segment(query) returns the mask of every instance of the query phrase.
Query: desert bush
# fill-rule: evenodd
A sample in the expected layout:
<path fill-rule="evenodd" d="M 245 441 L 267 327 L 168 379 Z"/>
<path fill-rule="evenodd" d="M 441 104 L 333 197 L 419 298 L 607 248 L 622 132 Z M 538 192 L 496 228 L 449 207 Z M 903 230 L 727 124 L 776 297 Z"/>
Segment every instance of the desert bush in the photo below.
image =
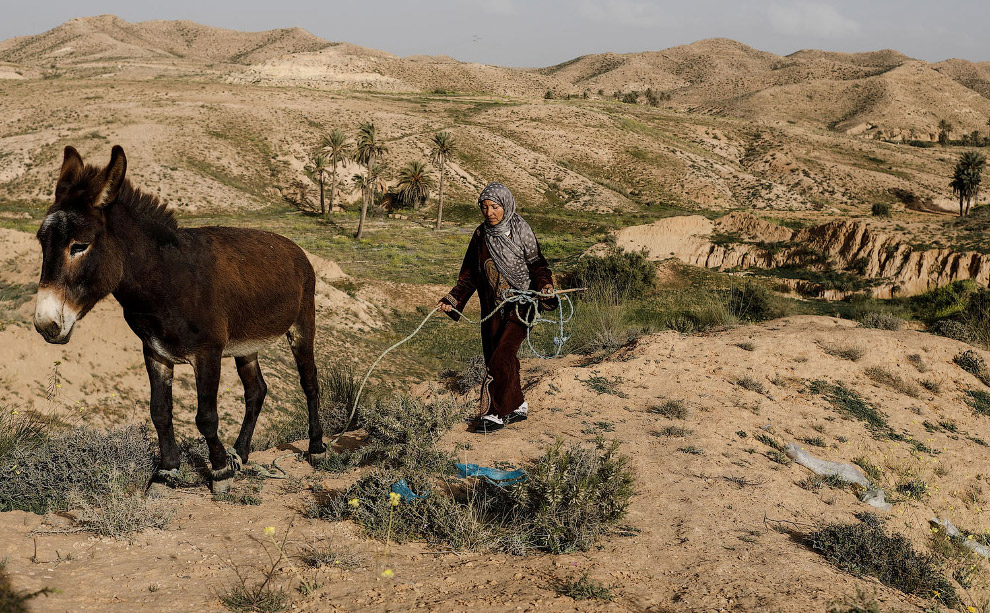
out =
<path fill-rule="evenodd" d="M 889 218 L 892 216 L 892 208 L 889 203 L 881 202 L 877 202 L 872 205 L 871 212 L 874 217 Z"/>
<path fill-rule="evenodd" d="M 78 510 L 78 520 L 82 525 L 96 534 L 118 538 L 146 528 L 164 529 L 170 522 L 176 512 L 163 500 L 148 500 L 139 492 L 128 492 L 121 487 L 121 480 L 113 475 L 107 475 L 106 493 L 96 500 L 76 493 L 69 497 L 69 506 Z"/>
<path fill-rule="evenodd" d="M 30 451 L 43 443 L 50 429 L 50 422 L 33 414 L 26 414 L 6 406 L 0 406 L 0 464 L 6 463 L 6 459 L 18 450 L 22 453 Z"/>
<path fill-rule="evenodd" d="M 685 419 L 688 415 L 688 410 L 686 403 L 683 399 L 668 399 L 658 405 L 652 406 L 646 410 L 652 414 L 657 414 L 670 419 Z"/>
<path fill-rule="evenodd" d="M 300 556 L 303 563 L 313 568 L 327 567 L 344 570 L 353 570 L 361 568 L 366 565 L 367 561 L 363 556 L 348 549 L 336 547 L 318 547 L 314 545 L 304 548 Z"/>
<path fill-rule="evenodd" d="M 641 335 L 644 329 L 634 321 L 631 307 L 628 302 L 615 303 L 601 295 L 599 289 L 590 292 L 579 304 L 569 325 L 571 337 L 568 343 L 570 350 L 575 353 L 587 355 L 603 351 L 610 353 L 620 348 Z"/>
<path fill-rule="evenodd" d="M 327 457 L 317 468 L 333 472 L 340 472 L 361 464 L 374 462 L 383 467 L 396 469 L 427 470 L 432 473 L 450 473 L 453 469 L 453 454 L 440 449 L 438 441 L 454 424 L 464 418 L 463 409 L 449 399 L 437 396 L 427 403 L 411 396 L 399 395 L 390 395 L 376 398 L 374 409 L 362 411 L 358 425 L 367 432 L 365 444 L 357 450 L 335 453 L 328 453 Z"/>
<path fill-rule="evenodd" d="M 969 330 L 973 342 L 983 347 L 990 347 L 990 290 L 981 287 L 970 296 L 962 316 L 962 320 Z"/>
<path fill-rule="evenodd" d="M 560 275 L 558 281 L 562 287 L 588 287 L 585 297 L 617 304 L 632 297 L 642 297 L 652 292 L 656 285 L 656 264 L 647 258 L 646 253 L 641 251 L 625 251 L 619 248 L 611 251 L 603 256 L 586 256 L 579 258 L 572 268 Z"/>
<path fill-rule="evenodd" d="M 728 311 L 739 320 L 757 322 L 783 317 L 791 313 L 786 304 L 769 289 L 762 285 L 754 282 L 749 282 L 742 287 L 733 287 L 729 290 L 728 303 Z"/>
<path fill-rule="evenodd" d="M 744 389 L 762 394 L 766 394 L 766 387 L 763 382 L 749 375 L 745 375 L 737 380 L 735 383 Z"/>
<path fill-rule="evenodd" d="M 835 384 L 824 380 L 814 380 L 807 385 L 812 393 L 823 395 L 836 410 L 848 416 L 864 422 L 868 428 L 876 435 L 882 436 L 889 435 L 891 428 L 887 421 L 887 417 L 880 409 L 866 401 L 857 393 L 840 382 Z"/>
<path fill-rule="evenodd" d="M 824 343 L 820 345 L 826 354 L 852 361 L 858 361 L 864 357 L 867 352 L 862 347 L 850 345 L 830 345 Z"/>
<path fill-rule="evenodd" d="M 314 502 L 308 510 L 310 516 L 334 520 L 355 519 L 373 536 L 381 539 L 387 534 L 397 541 L 420 538 L 432 544 L 461 549 L 523 553 L 532 549 L 557 553 L 590 547 L 624 517 L 633 491 L 633 480 L 626 457 L 618 454 L 616 442 L 608 446 L 602 442 L 594 449 L 555 445 L 526 467 L 528 480 L 502 489 L 481 480 L 464 487 L 448 483 L 442 492 L 428 472 L 379 469 L 362 478 L 341 495 Z M 391 487 L 401 477 L 414 492 L 430 494 L 392 508 L 388 500 Z"/>
<path fill-rule="evenodd" d="M 855 524 L 832 523 L 804 537 L 807 545 L 839 568 L 858 576 L 863 575 L 873 576 L 886 585 L 906 593 L 927 598 L 938 592 L 941 603 L 954 608 L 960 601 L 953 585 L 940 571 L 934 557 L 915 551 L 908 539 L 898 534 L 888 534 L 881 519 L 870 513 L 861 513 L 856 515 L 860 522 Z"/>
<path fill-rule="evenodd" d="M 879 603 L 876 599 L 876 593 L 870 596 L 864 591 L 857 587 L 857 592 L 855 597 L 848 596 L 832 602 L 827 613 L 882 613 Z"/>
<path fill-rule="evenodd" d="M 990 373 L 984 359 L 979 354 L 972 350 L 967 350 L 953 357 L 953 361 L 964 370 L 975 376 L 986 385 L 990 386 Z"/>
<path fill-rule="evenodd" d="M 911 354 L 907 356 L 907 361 L 919 371 L 917 372 L 924 373 L 930 370 L 920 354 Z"/>
<path fill-rule="evenodd" d="M 614 600 L 615 596 L 612 591 L 612 587 L 607 586 L 590 579 L 588 573 L 584 572 L 581 576 L 576 579 L 556 579 L 552 586 L 555 592 L 559 595 L 566 596 L 576 601 L 585 600 L 598 600 L 606 602 L 610 602 Z"/>
<path fill-rule="evenodd" d="M 960 321 L 952 319 L 946 319 L 935 322 L 930 326 L 929 331 L 936 335 L 968 343 L 973 341 L 973 337 L 972 330 L 964 323 Z"/>
<path fill-rule="evenodd" d="M 682 437 L 687 436 L 693 433 L 693 430 L 680 426 L 670 425 L 651 433 L 657 437 Z"/>
<path fill-rule="evenodd" d="M 19 510 L 41 513 L 68 509 L 71 502 L 83 501 L 98 508 L 112 496 L 130 496 L 142 492 L 149 481 L 155 464 L 155 454 L 146 429 L 133 426 L 106 431 L 81 428 L 52 433 L 45 440 L 9 451 L 0 466 L 0 511 Z"/>
<path fill-rule="evenodd" d="M 487 373 L 487 369 L 483 355 L 477 355 L 470 359 L 464 368 L 460 371 L 452 370 L 444 371 L 440 376 L 449 380 L 448 387 L 450 390 L 460 394 L 466 394 L 478 389 L 483 382 Z"/>
<path fill-rule="evenodd" d="M 883 311 L 875 311 L 864 314 L 860 320 L 860 327 L 895 331 L 900 329 L 903 324 L 903 320 L 899 317 L 889 312 Z"/>
<path fill-rule="evenodd" d="M 990 416 L 990 394 L 982 390 L 968 389 L 965 392 L 967 396 L 965 399 L 966 403 L 978 414 Z"/>

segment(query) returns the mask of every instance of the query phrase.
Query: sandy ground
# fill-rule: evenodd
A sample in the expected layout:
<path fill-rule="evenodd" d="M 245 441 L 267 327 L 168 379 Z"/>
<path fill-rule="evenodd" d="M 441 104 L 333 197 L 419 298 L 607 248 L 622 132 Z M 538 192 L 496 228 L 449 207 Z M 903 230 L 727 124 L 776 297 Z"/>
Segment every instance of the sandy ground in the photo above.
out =
<path fill-rule="evenodd" d="M 595 550 L 567 555 L 518 557 L 432 551 L 419 544 L 396 546 L 388 560 L 382 560 L 382 544 L 362 539 L 358 526 L 305 519 L 300 513 L 309 494 L 283 482 L 266 482 L 261 506 L 233 506 L 212 501 L 205 488 L 175 492 L 169 502 L 177 517 L 167 531 L 148 530 L 123 541 L 48 531 L 72 525 L 64 519 L 9 512 L 0 516 L 0 550 L 17 585 L 29 590 L 49 585 L 63 591 L 37 603 L 38 611 L 221 609 L 212 592 L 234 580 L 233 564 L 257 573 L 266 557 L 252 537 L 262 540 L 264 526 L 292 527 L 290 552 L 314 540 L 344 545 L 367 554 L 368 568 L 352 571 L 303 571 L 325 585 L 310 596 L 292 595 L 298 610 L 490 609 L 495 610 L 822 611 L 833 598 L 875 588 L 884 610 L 921 610 L 931 603 L 838 571 L 791 536 L 769 529 L 764 517 L 812 525 L 852 518 L 853 512 L 871 510 L 850 493 L 827 488 L 812 493 L 795 485 L 810 473 L 799 465 L 780 466 L 763 455 L 770 449 L 751 438 L 763 429 L 784 442 L 820 435 L 828 448 L 805 447 L 818 456 L 845 462 L 862 455 L 882 466 L 888 489 L 910 474 L 928 481 L 931 495 L 922 500 L 902 499 L 887 516 L 889 526 L 925 547 L 928 517 L 939 515 L 976 532 L 989 528 L 982 516 L 984 467 L 990 451 L 965 437 L 981 435 L 989 418 L 974 415 L 961 399 L 960 390 L 983 385 L 951 362 L 966 345 L 914 331 L 889 332 L 856 328 L 848 320 L 803 316 L 690 337 L 671 332 L 649 336 L 598 364 L 580 365 L 571 359 L 546 362 L 524 361 L 532 418 L 486 438 L 456 427 L 445 444 L 472 443 L 461 459 L 485 465 L 498 461 L 523 462 L 554 440 L 590 444 L 595 429 L 620 441 L 637 476 L 637 491 L 626 522 L 642 531 L 634 537 L 612 537 Z M 891 425 L 938 450 L 937 455 L 913 453 L 905 444 L 873 439 L 861 423 L 843 418 L 804 386 L 808 380 L 844 381 L 888 414 Z M 941 392 L 912 398 L 877 384 L 863 374 L 867 367 L 879 365 L 912 382 L 922 376 L 905 358 L 918 352 Z M 586 570 L 597 580 L 617 587 L 615 604 L 576 603 L 550 590 L 552 577 L 573 577 Z M 685 399 L 690 410 L 685 420 L 669 420 L 647 411 L 665 399 Z M 828 355 L 822 346 L 863 347 L 866 356 L 856 363 Z M 921 422 L 955 420 L 958 433 L 927 433 Z M 595 376 L 615 384 L 614 393 L 597 394 L 587 383 Z M 667 437 L 654 434 L 670 424 L 690 429 L 685 437 Z M 746 375 L 764 384 L 765 392 L 748 391 L 737 384 Z M 293 476 L 307 476 L 312 469 L 298 460 L 287 462 Z M 323 479 L 326 487 L 339 488 L 359 476 L 357 471 L 340 479 Z M 286 565 L 278 579 L 292 585 L 296 577 Z M 281 452 L 272 449 L 254 458 L 265 462 Z M 386 563 L 396 574 L 387 580 L 379 575 Z M 962 498 L 967 490 L 977 491 L 976 501 Z M 31 562 L 36 539 L 39 562 Z"/>

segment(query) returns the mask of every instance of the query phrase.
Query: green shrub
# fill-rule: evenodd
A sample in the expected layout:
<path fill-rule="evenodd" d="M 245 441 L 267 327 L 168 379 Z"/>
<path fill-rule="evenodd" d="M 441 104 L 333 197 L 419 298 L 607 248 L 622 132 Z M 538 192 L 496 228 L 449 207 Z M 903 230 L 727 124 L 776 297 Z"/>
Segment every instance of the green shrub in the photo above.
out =
<path fill-rule="evenodd" d="M 929 328 L 930 332 L 936 335 L 968 343 L 974 341 L 972 330 L 963 322 L 953 319 L 944 319 L 933 323 Z"/>
<path fill-rule="evenodd" d="M 892 208 L 890 204 L 882 202 L 878 202 L 873 204 L 871 210 L 872 215 L 876 217 L 886 218 L 890 218 L 892 215 Z"/>
<path fill-rule="evenodd" d="M 990 386 L 990 373 L 984 359 L 979 354 L 972 350 L 967 350 L 953 357 L 954 363 L 977 378 L 986 385 Z"/>
<path fill-rule="evenodd" d="M 977 286 L 972 280 L 963 280 L 950 283 L 909 298 L 907 303 L 916 317 L 930 326 L 939 320 L 959 314 L 965 311 L 970 295 L 976 290 Z"/>
<path fill-rule="evenodd" d="M 866 369 L 864 372 L 869 378 L 878 383 L 884 385 L 896 391 L 914 398 L 919 397 L 920 393 L 918 386 L 911 381 L 902 378 L 879 366 L 873 366 Z"/>
<path fill-rule="evenodd" d="M 858 516 L 861 522 L 854 524 L 833 523 L 806 536 L 805 541 L 810 548 L 821 554 L 840 569 L 858 576 L 865 575 L 875 577 L 884 584 L 908 594 L 930 599 L 936 591 L 941 602 L 950 607 L 955 607 L 960 601 L 952 584 L 940 571 L 933 557 L 915 551 L 908 539 L 898 534 L 888 535 L 879 517 L 861 512 Z"/>
<path fill-rule="evenodd" d="M 668 399 L 658 405 L 654 405 L 647 409 L 648 413 L 660 415 L 669 419 L 685 419 L 688 415 L 688 409 L 683 399 Z"/>
<path fill-rule="evenodd" d="M 150 478 L 156 462 L 156 455 L 146 429 L 131 426 L 107 431 L 80 428 L 50 434 L 47 438 L 9 451 L 0 466 L 0 511 L 23 510 L 38 513 L 45 513 L 69 509 L 71 502 L 82 501 L 98 507 L 113 496 L 129 496 L 142 493 Z"/>
<path fill-rule="evenodd" d="M 975 413 L 990 416 L 990 394 L 982 390 L 968 389 L 965 392 L 967 396 L 966 401 Z"/>
<path fill-rule="evenodd" d="M 889 436 L 892 430 L 884 413 L 874 405 L 864 400 L 858 393 L 841 383 L 833 383 L 823 380 L 815 380 L 809 383 L 809 390 L 813 393 L 823 395 L 828 402 L 837 410 L 844 414 L 864 422 L 869 430 L 880 436 Z"/>
<path fill-rule="evenodd" d="M 733 287 L 729 290 L 728 305 L 728 311 L 739 320 L 757 322 L 783 317 L 789 314 L 789 310 L 781 299 L 769 289 L 759 283 L 748 282 L 742 287 Z"/>
<path fill-rule="evenodd" d="M 990 347 L 990 290 L 981 287 L 970 296 L 963 315 L 963 320 L 967 326 L 974 341 L 984 347 Z"/>
<path fill-rule="evenodd" d="M 641 251 L 625 251 L 621 249 L 615 249 L 603 256 L 586 256 L 579 258 L 572 268 L 559 276 L 559 283 L 564 287 L 587 287 L 584 299 L 607 301 L 616 304 L 632 297 L 642 297 L 652 292 L 656 285 L 656 264 L 647 258 L 646 253 Z"/>

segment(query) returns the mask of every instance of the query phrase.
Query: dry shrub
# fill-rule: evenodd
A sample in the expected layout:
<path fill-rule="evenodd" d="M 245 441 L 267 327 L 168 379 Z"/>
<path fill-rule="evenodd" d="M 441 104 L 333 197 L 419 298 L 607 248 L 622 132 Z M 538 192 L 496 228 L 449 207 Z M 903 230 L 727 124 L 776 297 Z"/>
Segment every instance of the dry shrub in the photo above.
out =
<path fill-rule="evenodd" d="M 858 576 L 865 575 L 875 577 L 884 584 L 906 593 L 928 598 L 937 591 L 941 602 L 950 607 L 954 607 L 960 602 L 953 584 L 941 573 L 935 558 L 915 551 L 908 539 L 901 535 L 887 533 L 881 519 L 870 513 L 860 513 L 856 516 L 861 522 L 854 524 L 832 523 L 806 536 L 804 542 L 839 568 Z"/>
<path fill-rule="evenodd" d="M 919 397 L 920 391 L 917 385 L 910 381 L 900 377 L 879 366 L 875 366 L 865 369 L 864 373 L 872 380 L 913 398 Z"/>
<path fill-rule="evenodd" d="M 887 311 L 875 311 L 864 314 L 860 320 L 859 327 L 878 329 L 893 331 L 900 330 L 904 322 L 901 318 Z"/>
<path fill-rule="evenodd" d="M 834 345 L 822 343 L 820 345 L 822 349 L 826 354 L 856 362 L 863 358 L 867 352 L 862 347 L 850 345 Z"/>
<path fill-rule="evenodd" d="M 389 532 L 394 540 L 420 539 L 457 550 L 498 551 L 521 554 L 533 549 L 557 553 L 591 547 L 624 517 L 633 492 L 633 481 L 627 458 L 617 453 L 617 443 L 607 445 L 601 441 L 595 449 L 555 445 L 526 467 L 528 478 L 525 482 L 501 488 L 482 480 L 466 485 L 445 480 L 439 488 L 435 478 L 424 470 L 379 469 L 362 478 L 341 495 L 314 501 L 309 510 L 309 515 L 336 521 L 354 518 L 374 537 L 384 539 Z M 405 479 L 408 486 L 418 494 L 429 492 L 425 497 L 403 502 L 393 509 L 389 502 L 390 487 L 400 479 Z"/>
<path fill-rule="evenodd" d="M 972 350 L 967 350 L 953 357 L 953 361 L 964 370 L 975 376 L 986 385 L 990 386 L 990 373 L 984 360 L 979 354 Z"/>
<path fill-rule="evenodd" d="M 477 355 L 470 359 L 464 369 L 460 371 L 451 370 L 441 373 L 441 377 L 449 380 L 448 387 L 450 390 L 460 394 L 466 394 L 478 389 L 483 382 L 487 373 L 487 369 L 483 355 Z"/>

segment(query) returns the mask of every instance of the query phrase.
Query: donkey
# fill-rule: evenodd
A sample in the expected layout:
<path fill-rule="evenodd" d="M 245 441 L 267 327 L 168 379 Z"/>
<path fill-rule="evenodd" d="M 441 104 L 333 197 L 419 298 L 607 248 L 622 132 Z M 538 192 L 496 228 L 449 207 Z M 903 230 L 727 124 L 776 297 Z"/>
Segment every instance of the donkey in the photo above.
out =
<path fill-rule="evenodd" d="M 111 293 L 122 307 L 127 326 L 141 339 L 151 390 L 150 413 L 159 438 L 160 464 L 153 481 L 167 482 L 181 463 L 172 423 L 172 385 L 174 364 L 189 363 L 194 368 L 198 404 L 196 423 L 209 448 L 213 492 L 228 492 L 240 461 L 248 459 L 253 433 L 267 390 L 258 361 L 258 351 L 284 335 L 288 338 L 308 404 L 310 459 L 317 462 L 326 452 L 319 413 L 319 386 L 314 356 L 315 318 L 315 273 L 303 250 L 287 238 L 264 231 L 223 227 L 179 228 L 171 212 L 155 197 L 137 190 L 125 177 L 126 159 L 122 146 L 113 146 L 109 164 L 104 168 L 84 164 L 77 150 L 67 145 L 55 190 L 55 199 L 37 233 L 44 253 L 33 325 L 48 343 L 67 344 L 74 326 L 102 299 Z M 233 357 L 244 388 L 246 411 L 232 454 L 226 452 L 218 437 L 217 397 L 222 357 Z"/>

